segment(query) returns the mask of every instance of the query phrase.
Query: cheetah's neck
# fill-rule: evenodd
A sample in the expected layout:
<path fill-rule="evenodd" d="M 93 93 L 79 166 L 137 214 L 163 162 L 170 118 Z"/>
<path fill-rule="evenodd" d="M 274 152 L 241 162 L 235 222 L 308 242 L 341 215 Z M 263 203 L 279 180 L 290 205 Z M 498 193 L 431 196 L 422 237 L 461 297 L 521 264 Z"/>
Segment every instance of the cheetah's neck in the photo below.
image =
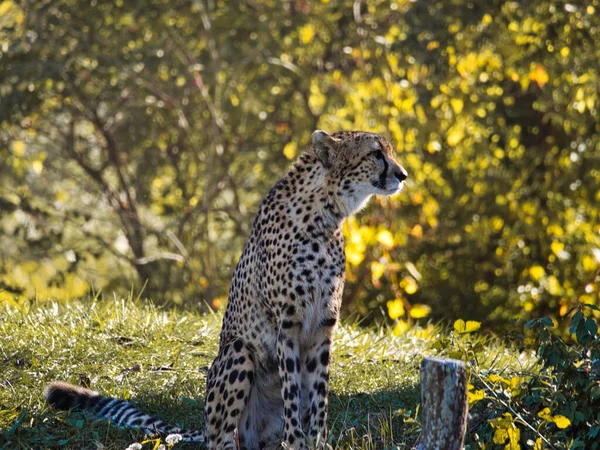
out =
<path fill-rule="evenodd" d="M 313 231 L 330 236 L 342 227 L 345 219 L 363 207 L 368 198 L 359 201 L 343 198 L 339 195 L 339 181 L 334 177 L 328 176 L 325 169 L 311 153 L 308 152 L 300 156 L 288 173 L 286 177 L 295 188 L 290 200 L 292 204 L 301 202 L 310 207 L 308 213 L 304 207 L 302 213 L 311 215 L 305 222 L 309 232 Z"/>

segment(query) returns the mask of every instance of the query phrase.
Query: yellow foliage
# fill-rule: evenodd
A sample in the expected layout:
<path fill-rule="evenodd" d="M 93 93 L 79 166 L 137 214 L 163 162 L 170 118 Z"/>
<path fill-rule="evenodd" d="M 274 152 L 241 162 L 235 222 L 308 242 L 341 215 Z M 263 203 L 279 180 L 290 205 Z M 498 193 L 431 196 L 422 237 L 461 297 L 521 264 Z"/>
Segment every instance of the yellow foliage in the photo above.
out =
<path fill-rule="evenodd" d="M 542 65 L 532 65 L 529 76 L 530 79 L 538 84 L 538 86 L 543 88 L 549 81 L 549 76 L 545 69 Z"/>
<path fill-rule="evenodd" d="M 308 23 L 300 28 L 299 33 L 299 37 L 302 44 L 306 44 L 310 43 L 313 39 L 316 33 L 316 31 L 314 27 L 311 23 Z"/>
<path fill-rule="evenodd" d="M 555 423 L 559 429 L 564 429 L 570 426 L 571 422 L 567 417 L 560 415 L 552 416 L 550 408 L 546 407 L 538 413 L 538 417 L 539 417 L 546 421 Z"/>
<path fill-rule="evenodd" d="M 457 319 L 454 324 L 454 330 L 458 333 L 462 334 L 465 333 L 469 333 L 480 329 L 481 323 L 476 321 L 465 321 L 461 319 Z"/>
<path fill-rule="evenodd" d="M 448 130 L 447 141 L 448 144 L 453 147 L 457 145 L 464 137 L 464 132 L 463 127 L 457 124 L 452 127 Z"/>
<path fill-rule="evenodd" d="M 17 156 L 21 156 L 24 154 L 25 150 L 25 145 L 23 141 L 19 140 L 15 140 L 12 144 L 12 149 L 13 153 Z"/>
<path fill-rule="evenodd" d="M 583 267 L 584 271 L 589 272 L 595 271 L 597 265 L 596 260 L 592 257 L 588 255 L 587 255 L 583 257 L 582 262 Z"/>
<path fill-rule="evenodd" d="M 552 275 L 548 277 L 547 282 L 546 289 L 551 295 L 555 295 L 556 296 L 561 294 L 562 292 L 562 288 L 558 280 L 555 276 Z"/>
<path fill-rule="evenodd" d="M 354 265 L 358 265 L 365 259 L 365 252 L 367 247 L 361 228 L 358 227 L 355 220 L 350 220 L 346 222 L 346 236 L 348 236 L 345 252 L 347 261 Z"/>
<path fill-rule="evenodd" d="M 567 417 L 560 415 L 558 415 L 553 417 L 553 421 L 557 426 L 558 428 L 563 429 L 564 429 L 570 426 L 571 422 L 570 421 Z"/>
<path fill-rule="evenodd" d="M 326 99 L 320 89 L 318 80 L 315 77 L 311 82 L 309 100 L 308 102 L 311 110 L 314 114 L 318 114 L 322 112 L 324 106 L 326 101 Z"/>
<path fill-rule="evenodd" d="M 378 242 L 383 246 L 389 249 L 393 248 L 394 244 L 394 241 L 393 236 L 390 231 L 386 230 L 380 230 L 376 237 L 377 242 Z"/>
<path fill-rule="evenodd" d="M 531 276 L 535 281 L 539 281 L 545 274 L 545 271 L 542 266 L 536 265 L 529 268 L 529 272 Z"/>
<path fill-rule="evenodd" d="M 371 264 L 371 270 L 372 282 L 375 284 L 382 277 L 385 272 L 385 265 L 381 263 L 378 261 L 373 261 Z"/>
<path fill-rule="evenodd" d="M 386 304 L 388 309 L 388 314 L 391 319 L 395 320 L 405 315 L 405 311 L 404 306 L 402 299 L 389 300 Z"/>
<path fill-rule="evenodd" d="M 460 114 L 463 110 L 464 104 L 463 100 L 460 98 L 454 98 L 450 100 L 450 103 L 453 109 L 456 114 Z"/>
<path fill-rule="evenodd" d="M 43 168 L 43 162 L 40 160 L 34 160 L 31 165 L 32 170 L 37 174 L 39 175 L 42 172 Z"/>
<path fill-rule="evenodd" d="M 481 400 L 485 398 L 485 394 L 484 390 L 475 390 L 473 385 L 469 383 L 469 389 L 467 393 L 469 406 L 471 406 Z"/>
<path fill-rule="evenodd" d="M 493 439 L 494 444 L 505 444 L 507 440 L 509 441 L 504 448 L 506 450 L 520 450 L 521 448 L 519 443 L 520 437 L 520 430 L 515 426 L 511 413 L 504 413 L 503 417 L 491 420 L 490 425 L 495 429 Z"/>
<path fill-rule="evenodd" d="M 421 304 L 414 304 L 410 310 L 410 316 L 415 319 L 425 318 L 429 315 L 431 311 L 431 307 L 429 305 Z"/>
<path fill-rule="evenodd" d="M 423 229 L 421 225 L 420 224 L 416 224 L 412 229 L 410 233 L 412 236 L 418 239 L 421 239 L 423 236 Z"/>
<path fill-rule="evenodd" d="M 283 152 L 285 156 L 288 160 L 292 160 L 296 156 L 297 150 L 297 146 L 296 142 L 292 141 L 289 141 L 284 147 Z"/>
<path fill-rule="evenodd" d="M 405 333 L 409 328 L 408 322 L 407 322 L 403 320 L 398 320 L 395 325 L 393 331 L 392 329 L 392 334 L 395 336 L 399 336 Z"/>
<path fill-rule="evenodd" d="M 413 277 L 409 276 L 406 276 L 400 283 L 401 288 L 403 288 L 406 293 L 410 295 L 416 293 L 418 289 L 418 285 Z"/>
<path fill-rule="evenodd" d="M 504 220 L 498 216 L 493 216 L 491 220 L 491 224 L 493 229 L 497 231 L 501 230 L 504 225 Z"/>
<path fill-rule="evenodd" d="M 564 250 L 565 246 L 565 244 L 561 242 L 555 241 L 553 241 L 551 245 L 551 249 L 553 253 L 557 256 L 559 256 L 562 251 Z"/>

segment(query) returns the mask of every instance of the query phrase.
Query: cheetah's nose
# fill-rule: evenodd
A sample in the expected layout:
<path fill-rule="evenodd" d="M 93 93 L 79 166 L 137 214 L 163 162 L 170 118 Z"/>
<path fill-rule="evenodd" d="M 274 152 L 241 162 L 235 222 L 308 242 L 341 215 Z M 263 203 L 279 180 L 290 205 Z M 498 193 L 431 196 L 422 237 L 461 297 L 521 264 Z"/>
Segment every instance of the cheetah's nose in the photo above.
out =
<path fill-rule="evenodd" d="M 400 182 L 404 181 L 407 177 L 407 172 L 403 170 L 396 170 L 395 172 L 394 170 L 394 175 Z"/>

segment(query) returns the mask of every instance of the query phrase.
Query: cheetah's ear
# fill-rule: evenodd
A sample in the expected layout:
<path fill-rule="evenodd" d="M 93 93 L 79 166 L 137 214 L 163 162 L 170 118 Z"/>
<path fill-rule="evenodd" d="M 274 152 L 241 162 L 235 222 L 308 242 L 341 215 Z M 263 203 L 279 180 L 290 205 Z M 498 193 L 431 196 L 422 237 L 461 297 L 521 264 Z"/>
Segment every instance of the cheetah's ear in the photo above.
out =
<path fill-rule="evenodd" d="M 311 139 L 311 143 L 315 150 L 317 156 L 325 168 L 329 168 L 331 164 L 331 160 L 333 156 L 332 152 L 334 151 L 334 148 L 338 141 L 338 140 L 333 137 L 324 131 L 320 130 L 317 130 L 312 133 Z"/>

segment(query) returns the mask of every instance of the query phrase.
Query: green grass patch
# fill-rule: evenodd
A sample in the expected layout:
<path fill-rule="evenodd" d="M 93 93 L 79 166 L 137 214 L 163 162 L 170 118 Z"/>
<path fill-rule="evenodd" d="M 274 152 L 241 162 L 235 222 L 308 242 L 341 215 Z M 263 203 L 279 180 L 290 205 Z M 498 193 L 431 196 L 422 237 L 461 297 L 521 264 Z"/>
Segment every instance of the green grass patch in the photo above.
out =
<path fill-rule="evenodd" d="M 67 449 L 125 449 L 129 444 L 144 440 L 142 431 L 120 429 L 103 420 L 97 420 L 82 413 L 50 410 L 43 402 L 43 388 L 49 381 L 60 380 L 90 387 L 107 395 L 131 400 L 144 410 L 179 426 L 194 429 L 203 426 L 203 408 L 207 370 L 217 352 L 221 315 L 207 315 L 159 308 L 138 302 L 117 300 L 82 303 L 28 305 L 0 309 L 0 358 L 2 365 L 0 380 L 0 449 L 60 448 Z M 367 329 L 348 323 L 341 326 L 336 336 L 332 361 L 329 424 L 331 445 L 335 448 L 412 448 L 418 440 L 420 431 L 416 412 L 420 397 L 419 364 L 423 356 L 448 354 L 449 345 L 440 345 L 450 334 L 438 327 L 415 328 L 395 338 L 386 327 Z M 469 345 L 480 345 L 478 366 L 497 371 L 518 371 L 531 364 L 531 359 L 507 348 L 494 339 L 473 337 Z M 177 448 L 193 448 L 185 444 L 177 444 Z M 143 448 L 154 448 L 149 442 Z"/>

